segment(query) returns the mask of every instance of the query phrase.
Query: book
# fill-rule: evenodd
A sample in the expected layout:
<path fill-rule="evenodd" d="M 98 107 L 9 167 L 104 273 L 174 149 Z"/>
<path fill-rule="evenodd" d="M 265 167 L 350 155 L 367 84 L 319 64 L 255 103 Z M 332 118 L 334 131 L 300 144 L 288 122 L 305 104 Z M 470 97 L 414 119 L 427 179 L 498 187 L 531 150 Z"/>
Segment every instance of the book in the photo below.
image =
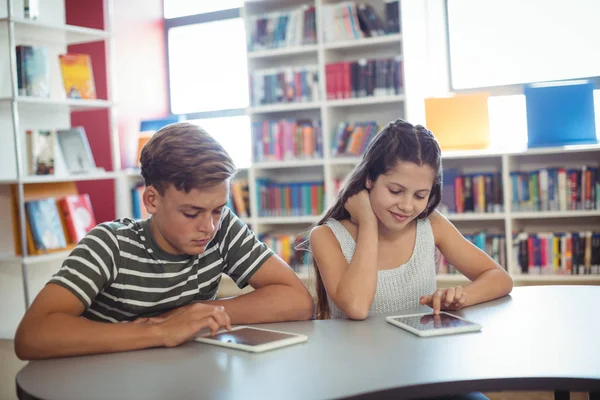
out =
<path fill-rule="evenodd" d="M 18 87 L 18 94 L 21 96 L 46 97 L 50 97 L 50 77 L 48 55 L 46 47 L 20 45 L 15 47 L 16 55 L 17 81 Z"/>
<path fill-rule="evenodd" d="M 59 201 L 65 219 L 70 241 L 77 243 L 97 224 L 95 218 L 90 199 L 88 194 L 80 194 L 76 195 L 70 195 L 63 198 Z"/>
<path fill-rule="evenodd" d="M 74 174 L 79 173 L 84 173 L 96 169 L 96 165 L 91 150 L 85 130 L 83 127 L 76 127 L 68 129 L 61 129 L 56 132 L 57 137 L 65 163 L 69 172 Z"/>
<path fill-rule="evenodd" d="M 28 174 L 33 175 L 45 175 L 54 174 L 55 162 L 55 149 L 56 151 L 55 137 L 56 133 L 52 130 L 26 130 L 27 157 Z"/>
<path fill-rule="evenodd" d="M 25 209 L 36 249 L 41 250 L 48 250 L 64 248 L 67 246 L 66 240 L 59 212 L 55 198 L 44 198 L 44 199 L 29 201 L 25 203 Z"/>
<path fill-rule="evenodd" d="M 63 54 L 59 56 L 60 66 L 66 97 L 74 99 L 96 99 L 96 93 L 91 61 L 90 55 L 84 54 Z"/>

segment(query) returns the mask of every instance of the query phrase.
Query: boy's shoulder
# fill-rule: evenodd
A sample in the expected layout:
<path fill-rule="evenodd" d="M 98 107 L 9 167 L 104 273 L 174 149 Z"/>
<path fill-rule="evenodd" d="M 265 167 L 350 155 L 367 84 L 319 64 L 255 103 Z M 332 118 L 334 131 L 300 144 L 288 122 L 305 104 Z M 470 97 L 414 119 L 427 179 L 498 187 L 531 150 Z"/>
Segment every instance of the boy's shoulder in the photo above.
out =
<path fill-rule="evenodd" d="M 97 228 L 102 227 L 100 228 L 108 229 L 111 233 L 115 234 L 126 235 L 130 232 L 138 232 L 143 229 L 142 221 L 129 218 L 122 218 L 111 221 L 102 222 L 95 227 Z"/>
<path fill-rule="evenodd" d="M 108 221 L 97 224 L 88 234 L 96 237 L 105 241 L 110 238 L 113 241 L 120 237 L 125 237 L 139 241 L 140 237 L 144 235 L 143 221 L 136 220 L 129 218 L 123 218 L 119 219 L 116 219 L 112 221 Z"/>

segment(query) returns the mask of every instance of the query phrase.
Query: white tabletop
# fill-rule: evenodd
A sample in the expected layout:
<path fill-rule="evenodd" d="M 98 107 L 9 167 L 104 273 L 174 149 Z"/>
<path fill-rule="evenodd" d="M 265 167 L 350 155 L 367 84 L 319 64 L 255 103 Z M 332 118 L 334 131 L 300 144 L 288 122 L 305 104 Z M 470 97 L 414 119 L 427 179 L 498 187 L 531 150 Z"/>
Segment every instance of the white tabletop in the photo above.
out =
<path fill-rule="evenodd" d="M 336 320 L 267 324 L 262 327 L 307 334 L 308 342 L 264 353 L 256 354 L 194 342 L 172 349 L 161 348 L 114 354 L 57 359 L 30 362 L 16 377 L 20 398 L 59 399 L 252 399 L 320 399 L 367 395 L 392 395 L 397 397 L 430 396 L 472 391 L 522 390 L 547 390 L 600 391 L 600 286 L 540 286 L 515 288 L 510 296 L 466 309 L 456 314 L 484 325 L 481 332 L 429 338 L 419 338 L 388 323 L 381 317 L 358 321 Z"/>

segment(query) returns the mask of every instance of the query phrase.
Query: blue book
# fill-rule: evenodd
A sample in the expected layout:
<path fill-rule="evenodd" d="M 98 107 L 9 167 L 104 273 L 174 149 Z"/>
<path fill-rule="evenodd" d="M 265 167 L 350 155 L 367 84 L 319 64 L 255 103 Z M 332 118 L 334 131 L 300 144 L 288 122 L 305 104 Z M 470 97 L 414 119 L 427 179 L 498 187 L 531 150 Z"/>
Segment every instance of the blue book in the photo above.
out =
<path fill-rule="evenodd" d="M 64 248 L 67 246 L 66 239 L 55 198 L 46 198 L 42 199 L 26 202 L 25 207 L 36 249 L 41 250 L 47 250 Z"/>

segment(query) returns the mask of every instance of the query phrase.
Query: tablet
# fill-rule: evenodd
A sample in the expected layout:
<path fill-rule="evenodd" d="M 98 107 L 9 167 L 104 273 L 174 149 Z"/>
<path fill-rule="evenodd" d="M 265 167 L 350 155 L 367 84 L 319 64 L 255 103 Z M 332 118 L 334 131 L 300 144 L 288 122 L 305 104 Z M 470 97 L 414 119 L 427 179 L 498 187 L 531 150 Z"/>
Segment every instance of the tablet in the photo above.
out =
<path fill-rule="evenodd" d="M 462 333 L 467 332 L 480 331 L 482 326 L 473 322 L 445 312 L 441 312 L 437 315 L 430 313 L 425 313 L 394 316 L 390 316 L 386 317 L 386 321 L 419 336 L 424 337 Z"/>
<path fill-rule="evenodd" d="M 196 337 L 195 341 L 257 353 L 275 349 L 307 341 L 307 336 L 299 334 L 246 326 L 238 326 L 229 331 L 221 331 L 210 337 L 210 333 L 202 336 Z"/>

